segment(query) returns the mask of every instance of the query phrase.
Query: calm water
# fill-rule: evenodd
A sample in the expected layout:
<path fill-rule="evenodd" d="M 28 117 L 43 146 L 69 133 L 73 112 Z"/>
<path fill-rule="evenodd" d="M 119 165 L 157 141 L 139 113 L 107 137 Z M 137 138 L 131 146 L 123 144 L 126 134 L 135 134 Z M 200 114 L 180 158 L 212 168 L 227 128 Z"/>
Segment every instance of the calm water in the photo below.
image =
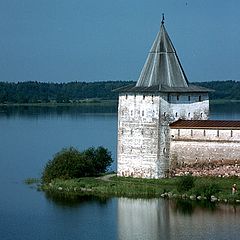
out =
<path fill-rule="evenodd" d="M 30 177 L 40 177 L 42 168 L 53 155 L 63 147 L 72 146 L 83 149 L 93 146 L 103 145 L 111 150 L 114 159 L 116 158 L 117 122 L 116 107 L 61 107 L 57 108 L 33 107 L 22 107 L 0 108 L 0 188 L 1 192 L 0 201 L 0 240 L 15 239 L 100 239 L 237 239 L 240 231 L 240 208 L 226 205 L 220 206 L 207 206 L 193 205 L 196 203 L 166 201 L 162 199 L 149 199 L 151 200 L 118 198 L 105 199 L 87 198 L 66 200 L 53 196 L 48 196 L 31 188 L 23 183 L 24 179 Z M 232 104 L 228 105 L 218 105 L 211 107 L 211 119 L 240 119 L 240 104 Z M 111 169 L 115 169 L 114 163 Z"/>

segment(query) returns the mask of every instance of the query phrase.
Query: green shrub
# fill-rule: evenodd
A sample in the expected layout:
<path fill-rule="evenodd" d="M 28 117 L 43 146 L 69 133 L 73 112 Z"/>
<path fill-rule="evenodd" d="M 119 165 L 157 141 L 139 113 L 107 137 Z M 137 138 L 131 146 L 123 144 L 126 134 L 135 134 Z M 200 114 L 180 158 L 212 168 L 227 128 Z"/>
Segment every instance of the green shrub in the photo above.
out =
<path fill-rule="evenodd" d="M 51 182 L 51 180 L 58 178 L 63 179 L 67 179 L 83 177 L 88 176 L 95 176 L 101 173 L 105 172 L 112 162 L 111 154 L 108 150 L 102 147 L 94 148 L 90 148 L 82 152 L 81 152 L 71 146 L 70 148 L 64 148 L 54 156 L 52 160 L 48 161 L 46 165 L 42 174 L 42 181 L 45 183 Z"/>
<path fill-rule="evenodd" d="M 194 186 L 195 179 L 194 178 L 192 175 L 188 175 L 180 177 L 179 178 L 176 184 L 177 184 L 177 191 L 181 193 L 184 192 L 186 192 L 193 188 Z"/>
<path fill-rule="evenodd" d="M 211 199 L 211 196 L 216 194 L 220 192 L 220 188 L 219 184 L 213 183 L 207 184 L 209 183 L 203 182 L 205 183 L 201 183 L 193 189 L 193 191 L 196 195 L 200 195 L 205 196 L 208 200 Z"/>

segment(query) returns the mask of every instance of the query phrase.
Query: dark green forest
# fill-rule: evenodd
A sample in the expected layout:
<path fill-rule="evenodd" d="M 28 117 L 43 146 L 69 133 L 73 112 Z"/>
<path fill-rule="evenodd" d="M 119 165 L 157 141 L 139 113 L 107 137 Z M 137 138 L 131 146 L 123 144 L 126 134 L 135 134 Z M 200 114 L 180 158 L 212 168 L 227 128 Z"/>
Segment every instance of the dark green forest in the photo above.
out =
<path fill-rule="evenodd" d="M 127 85 L 133 84 L 133 81 L 115 81 L 85 82 L 54 83 L 47 83 L 32 81 L 26 82 L 20 82 L 16 83 L 4 82 L 0 82 L 0 103 L 47 103 L 51 102 L 56 103 L 72 103 L 77 102 L 88 99 L 105 100 L 113 100 L 117 99 L 118 93 L 111 90 Z M 200 82 L 194 84 L 215 90 L 216 91 L 210 94 L 210 98 L 216 100 L 222 99 L 223 100 L 240 100 L 240 81 L 228 80 L 226 81 L 222 81 Z"/>

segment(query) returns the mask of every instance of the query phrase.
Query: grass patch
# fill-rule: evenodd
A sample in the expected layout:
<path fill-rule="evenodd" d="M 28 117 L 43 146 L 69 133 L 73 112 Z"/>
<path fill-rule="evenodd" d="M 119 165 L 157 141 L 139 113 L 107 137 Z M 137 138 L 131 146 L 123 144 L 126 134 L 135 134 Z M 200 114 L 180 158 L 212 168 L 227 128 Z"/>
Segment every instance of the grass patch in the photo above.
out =
<path fill-rule="evenodd" d="M 82 195 L 102 196 L 111 197 L 115 196 L 120 197 L 145 198 L 159 197 L 168 194 L 165 196 L 174 196 L 179 197 L 184 195 L 188 196 L 192 195 L 204 197 L 209 200 L 212 195 L 222 200 L 235 201 L 240 198 L 240 194 L 238 191 L 234 196 L 231 192 L 231 186 L 235 183 L 240 187 L 240 180 L 236 178 L 195 177 L 187 179 L 179 177 L 164 179 L 144 179 L 127 177 L 121 177 L 113 176 L 106 180 L 99 178 L 82 178 L 66 180 L 55 179 L 49 184 L 42 185 L 42 190 L 43 190 L 49 193 L 60 193 L 70 195 Z M 188 185 L 184 190 L 185 181 Z M 179 191 L 179 184 L 181 185 L 181 189 Z"/>
<path fill-rule="evenodd" d="M 30 185 L 40 183 L 40 179 L 34 178 L 28 178 L 24 180 L 24 183 Z"/>

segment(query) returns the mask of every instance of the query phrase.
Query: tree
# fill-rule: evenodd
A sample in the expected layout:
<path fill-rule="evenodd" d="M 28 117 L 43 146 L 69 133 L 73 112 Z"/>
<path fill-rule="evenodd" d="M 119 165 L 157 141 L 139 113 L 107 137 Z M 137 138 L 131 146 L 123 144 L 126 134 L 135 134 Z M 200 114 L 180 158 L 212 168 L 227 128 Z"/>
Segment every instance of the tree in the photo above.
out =
<path fill-rule="evenodd" d="M 107 168 L 111 165 L 112 161 L 111 154 L 107 149 L 102 147 L 94 148 L 90 148 L 82 152 L 81 152 L 71 146 L 70 148 L 64 148 L 59 152 L 55 154 L 52 160 L 48 161 L 46 165 L 42 174 L 42 181 L 45 183 L 52 182 L 50 181 L 57 178 L 64 179 L 69 179 L 82 177 L 89 176 L 96 176 L 107 171 Z"/>

